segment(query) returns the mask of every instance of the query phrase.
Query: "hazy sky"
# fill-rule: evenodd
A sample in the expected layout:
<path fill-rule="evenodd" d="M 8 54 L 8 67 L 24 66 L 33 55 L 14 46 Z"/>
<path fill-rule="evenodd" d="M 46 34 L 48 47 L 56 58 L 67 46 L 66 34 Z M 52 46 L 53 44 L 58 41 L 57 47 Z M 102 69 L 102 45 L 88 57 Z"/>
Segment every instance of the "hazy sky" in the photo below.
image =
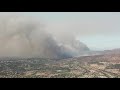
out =
<path fill-rule="evenodd" d="M 76 36 L 76 38 L 83 42 L 90 48 L 94 50 L 96 49 L 98 50 L 111 49 L 116 48 L 120 48 L 120 13 L 118 12 L 22 12 L 24 13 L 21 12 L 17 13 L 16 14 L 22 15 L 20 14 L 27 16 L 34 16 L 41 19 L 45 24 L 47 30 L 57 35 L 61 34 L 61 32 L 65 33 L 65 34 L 70 32 L 71 33 Z M 11 14 L 15 14 L 16 13 L 11 13 Z"/>

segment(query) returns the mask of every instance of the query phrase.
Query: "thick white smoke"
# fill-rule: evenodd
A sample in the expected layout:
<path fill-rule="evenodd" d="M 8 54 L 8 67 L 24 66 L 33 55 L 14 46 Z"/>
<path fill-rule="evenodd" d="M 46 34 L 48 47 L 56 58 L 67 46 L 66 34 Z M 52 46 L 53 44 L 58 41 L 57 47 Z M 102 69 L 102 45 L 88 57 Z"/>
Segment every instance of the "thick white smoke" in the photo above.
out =
<path fill-rule="evenodd" d="M 55 58 L 60 58 L 71 57 L 79 54 L 80 51 L 89 50 L 85 45 L 80 42 L 73 39 L 74 40 L 69 39 L 65 40 L 65 39 L 60 40 L 63 42 L 58 42 L 57 39 L 54 39 L 53 36 L 46 31 L 45 30 L 42 26 L 42 23 L 38 20 L 34 18 L 18 16 L 1 16 L 0 19 L 0 56 L 7 56 L 14 57 L 12 56 L 30 57 Z"/>

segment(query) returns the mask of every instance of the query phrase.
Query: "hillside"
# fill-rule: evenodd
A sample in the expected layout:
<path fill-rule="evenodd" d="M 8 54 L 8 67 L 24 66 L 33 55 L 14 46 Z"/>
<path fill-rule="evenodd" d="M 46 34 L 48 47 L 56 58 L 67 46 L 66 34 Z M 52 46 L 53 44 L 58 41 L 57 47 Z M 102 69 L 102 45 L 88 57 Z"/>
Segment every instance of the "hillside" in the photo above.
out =
<path fill-rule="evenodd" d="M 66 59 L 58 60 L 53 59 L 37 58 L 18 58 L 20 59 L 15 58 L 11 58 L 4 60 L 1 59 L 0 62 L 0 78 L 120 78 L 120 53 L 112 53 L 110 54 L 98 55 L 90 56 L 86 56 L 70 58 Z"/>

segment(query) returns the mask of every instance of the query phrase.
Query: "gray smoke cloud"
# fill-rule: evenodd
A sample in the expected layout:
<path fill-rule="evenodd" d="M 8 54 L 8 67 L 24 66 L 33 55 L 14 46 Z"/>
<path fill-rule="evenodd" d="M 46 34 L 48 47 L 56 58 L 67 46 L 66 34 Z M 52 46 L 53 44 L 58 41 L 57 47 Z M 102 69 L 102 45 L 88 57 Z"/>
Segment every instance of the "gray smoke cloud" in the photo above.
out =
<path fill-rule="evenodd" d="M 12 56 L 29 57 L 33 57 L 50 58 L 61 58 L 72 57 L 78 55 L 82 51 L 89 50 L 89 48 L 87 48 L 87 46 L 80 42 L 74 39 L 73 35 L 72 35 L 68 33 L 68 35 L 66 37 L 62 36 L 59 39 L 52 35 L 52 33 L 47 33 L 49 32 L 44 29 L 42 22 L 41 22 L 35 18 L 31 17 L 19 16 L 0 16 L 0 56 L 7 56 L 14 57 Z"/>

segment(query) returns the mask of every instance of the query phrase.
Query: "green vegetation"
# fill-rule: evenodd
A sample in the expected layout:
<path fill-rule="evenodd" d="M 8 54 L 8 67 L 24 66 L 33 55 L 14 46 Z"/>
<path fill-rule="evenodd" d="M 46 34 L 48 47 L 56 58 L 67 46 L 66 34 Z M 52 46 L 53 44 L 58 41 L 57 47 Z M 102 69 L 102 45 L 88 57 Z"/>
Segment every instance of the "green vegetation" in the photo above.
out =
<path fill-rule="evenodd" d="M 93 62 L 93 60 L 89 61 L 84 61 L 79 59 L 71 60 L 61 60 L 57 61 L 48 59 L 42 59 L 36 58 L 38 59 L 33 58 L 33 59 L 20 60 L 20 59 L 18 60 L 14 59 L 16 60 L 10 59 L 12 60 L 0 60 L 0 78 L 104 78 L 118 78 L 120 77 L 120 73 L 118 70 L 117 74 L 115 70 L 114 72 L 114 69 L 120 69 L 120 64 L 116 63 L 117 64 L 113 64 L 107 61 L 108 62 L 104 62 L 109 64 L 104 64 L 98 61 L 99 60 Z M 101 64 L 104 67 L 100 68 Z M 111 71 L 108 69 L 112 69 Z M 107 71 L 108 70 L 110 71 Z"/>

